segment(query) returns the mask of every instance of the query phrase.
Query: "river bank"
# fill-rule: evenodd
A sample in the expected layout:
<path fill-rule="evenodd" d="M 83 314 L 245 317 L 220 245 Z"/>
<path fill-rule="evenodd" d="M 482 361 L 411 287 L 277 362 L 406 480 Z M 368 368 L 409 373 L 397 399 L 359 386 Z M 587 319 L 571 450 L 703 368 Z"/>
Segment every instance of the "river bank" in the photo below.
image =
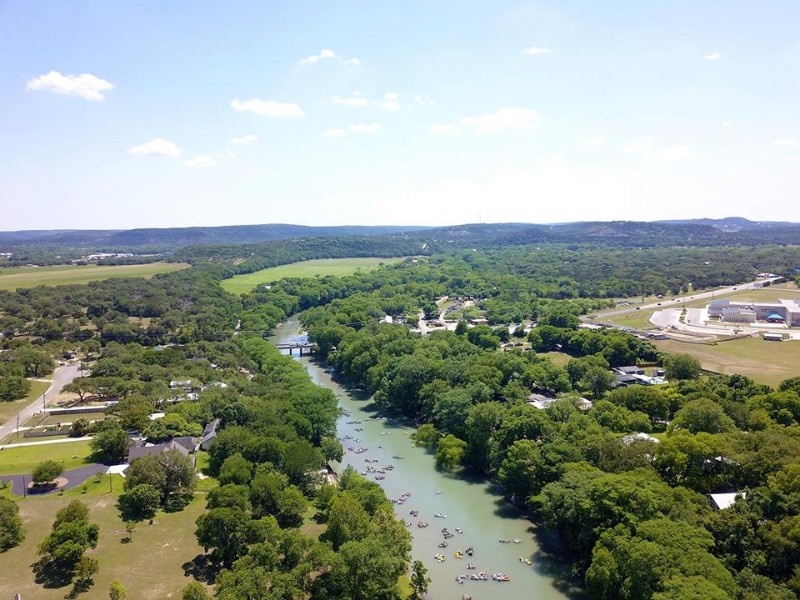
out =
<path fill-rule="evenodd" d="M 414 428 L 398 420 L 386 418 L 366 393 L 348 388 L 308 357 L 295 357 L 307 370 L 315 383 L 333 390 L 343 411 L 337 425 L 337 434 L 346 450 L 341 465 L 335 465 L 338 471 L 350 465 L 381 485 L 390 499 L 397 501 L 395 508 L 397 516 L 409 523 L 413 539 L 412 556 L 426 565 L 432 580 L 428 596 L 433 600 L 459 599 L 464 593 L 476 600 L 487 598 L 502 600 L 533 598 L 540 600 L 559 600 L 579 597 L 575 592 L 565 590 L 562 567 L 538 546 L 532 524 L 513 506 L 504 500 L 498 488 L 483 480 L 471 479 L 437 470 L 433 455 L 424 449 L 415 447 L 411 438 Z M 280 343 L 305 341 L 296 319 L 290 319 L 276 329 L 271 341 Z M 444 539 L 442 531 L 445 527 L 452 535 L 444 549 L 438 546 Z M 492 574 L 501 573 L 511 578 L 508 582 L 492 581 Z M 489 580 L 472 580 L 469 576 L 486 571 Z M 475 550 L 473 556 L 454 557 L 458 549 L 464 553 L 471 547 Z M 462 584 L 456 580 L 462 574 L 468 577 Z M 418 527 L 419 522 L 428 522 L 428 527 Z M 433 557 L 442 553 L 444 562 Z M 471 562 L 476 569 L 466 568 Z"/>

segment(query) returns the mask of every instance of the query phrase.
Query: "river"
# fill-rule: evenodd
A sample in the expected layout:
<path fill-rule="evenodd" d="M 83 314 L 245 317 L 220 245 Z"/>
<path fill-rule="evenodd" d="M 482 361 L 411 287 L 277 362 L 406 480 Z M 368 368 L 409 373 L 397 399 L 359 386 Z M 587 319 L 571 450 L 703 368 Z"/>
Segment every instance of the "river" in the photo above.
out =
<path fill-rule="evenodd" d="M 337 433 L 346 451 L 340 468 L 353 465 L 360 473 L 371 467 L 394 466 L 379 483 L 390 499 L 398 499 L 407 491 L 412 494 L 404 504 L 394 506 L 398 517 L 412 523 L 410 530 L 413 536 L 412 557 L 425 563 L 431 580 L 428 596 L 431 600 L 458 600 L 465 594 L 477 600 L 517 600 L 521 599 L 558 600 L 574 597 L 563 590 L 556 577 L 562 572 L 539 548 L 530 522 L 499 495 L 497 488 L 484 481 L 471 480 L 437 471 L 433 454 L 415 446 L 410 438 L 415 429 L 396 420 L 383 419 L 372 400 L 362 392 L 349 390 L 332 379 L 332 375 L 308 358 L 295 356 L 307 370 L 315 384 L 334 390 L 345 413 L 337 421 Z M 293 318 L 277 327 L 270 340 L 276 343 L 307 341 L 297 320 Z M 455 580 L 458 575 L 481 572 L 489 572 L 489 581 L 466 580 L 462 585 Z M 441 530 L 446 527 L 454 535 L 443 550 L 437 546 L 444 539 Z M 464 550 L 474 546 L 474 556 L 460 559 L 454 557 L 455 550 Z M 512 579 L 508 582 L 491 581 L 492 573 L 504 573 Z M 439 552 L 447 559 L 440 563 L 433 556 Z M 421 529 L 416 525 L 423 519 L 430 525 Z M 476 570 L 467 570 L 467 563 L 474 563 Z M 362 454 L 348 449 L 367 448 Z M 416 518 L 409 513 L 412 509 L 420 512 Z M 374 481 L 376 475 L 368 472 L 367 477 Z M 519 559 L 531 560 L 530 566 Z M 446 517 L 435 517 L 436 512 Z"/>

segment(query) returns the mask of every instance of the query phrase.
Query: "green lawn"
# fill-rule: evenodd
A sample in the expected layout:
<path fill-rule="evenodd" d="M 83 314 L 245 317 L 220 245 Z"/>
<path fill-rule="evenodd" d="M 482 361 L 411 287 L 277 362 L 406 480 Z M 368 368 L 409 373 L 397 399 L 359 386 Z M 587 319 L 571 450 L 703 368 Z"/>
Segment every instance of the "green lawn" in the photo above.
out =
<path fill-rule="evenodd" d="M 6 448 L 0 451 L 0 475 L 23 474 L 30 474 L 37 464 L 45 460 L 51 460 L 63 462 L 65 470 L 92 464 L 91 456 L 90 441 L 81 441 L 33 446 L 27 446 L 16 448 Z"/>
<path fill-rule="evenodd" d="M 554 351 L 553 352 L 541 353 L 537 353 L 537 357 L 542 357 L 549 358 L 554 365 L 559 366 L 565 366 L 573 357 L 565 353 Z"/>
<path fill-rule="evenodd" d="M 339 258 L 335 259 L 323 259 L 300 262 L 261 270 L 253 273 L 235 276 L 222 282 L 222 286 L 226 291 L 236 294 L 247 293 L 259 285 L 277 281 L 285 277 L 312 277 L 318 275 L 327 275 L 342 276 L 352 274 L 359 270 L 369 270 L 378 267 L 381 263 L 388 264 L 399 262 L 403 258 Z"/>
<path fill-rule="evenodd" d="M 64 598 L 72 587 L 47 588 L 35 583 L 31 565 L 37 560 L 36 547 L 49 532 L 55 512 L 77 497 L 89 507 L 91 518 L 100 528 L 98 548 L 90 553 L 99 563 L 99 571 L 91 588 L 78 597 L 82 600 L 107 600 L 110 581 L 117 578 L 127 589 L 129 600 L 162 600 L 167 598 L 180 599 L 182 589 L 193 579 L 183 570 L 196 556 L 204 552 L 195 539 L 195 521 L 205 508 L 205 494 L 197 494 L 194 499 L 183 511 L 170 514 L 159 512 L 152 525 L 145 521 L 136 526 L 130 543 L 121 542 L 127 535 L 116 506 L 117 496 L 122 490 L 122 478 L 114 476 L 113 492 L 109 492 L 107 476 L 103 476 L 99 484 L 94 484 L 94 478 L 90 479 L 92 487 L 83 495 L 80 488 L 58 495 L 30 498 L 19 501 L 20 514 L 23 519 L 26 537 L 22 545 L 0 554 L 0 598 L 12 598 L 15 593 L 20 593 L 23 599 L 54 600 Z"/>
<path fill-rule="evenodd" d="M 726 374 L 738 373 L 749 377 L 758 382 L 776 386 L 785 379 L 800 375 L 800 341 L 770 342 L 757 338 L 748 337 L 719 343 L 715 345 L 686 343 L 673 340 L 655 341 L 656 346 L 668 352 L 689 354 L 697 358 L 705 369 Z"/>
<path fill-rule="evenodd" d="M 22 399 L 13 401 L 0 401 L 0 423 L 4 423 L 14 416 L 23 408 L 32 401 L 39 397 L 50 386 L 50 382 L 40 381 L 31 381 L 31 387 L 30 391 L 26 397 Z"/>
<path fill-rule="evenodd" d="M 84 284 L 92 281 L 120 277 L 151 277 L 155 274 L 174 271 L 186 268 L 188 264 L 178 263 L 150 263 L 152 264 L 107 266 L 87 265 L 80 266 L 64 265 L 48 267 L 32 267 L 4 268 L 0 269 L 0 290 L 11 290 L 46 285 L 52 286 L 70 284 Z"/>

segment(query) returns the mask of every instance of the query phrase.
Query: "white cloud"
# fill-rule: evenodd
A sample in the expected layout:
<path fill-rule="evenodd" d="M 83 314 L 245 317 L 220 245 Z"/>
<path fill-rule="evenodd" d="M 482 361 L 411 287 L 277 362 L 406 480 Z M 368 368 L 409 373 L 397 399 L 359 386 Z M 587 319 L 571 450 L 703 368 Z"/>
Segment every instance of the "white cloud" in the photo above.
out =
<path fill-rule="evenodd" d="M 234 152 L 229 149 L 224 149 L 223 151 L 216 154 L 216 158 L 221 159 L 235 159 L 238 157 L 237 156 Z"/>
<path fill-rule="evenodd" d="M 530 55 L 535 56 L 552 53 L 553 51 L 549 48 L 533 46 L 524 50 L 524 52 Z"/>
<path fill-rule="evenodd" d="M 249 134 L 241 136 L 236 136 L 231 139 L 229 143 L 232 145 L 247 145 L 255 143 L 259 141 L 258 136 L 253 134 Z"/>
<path fill-rule="evenodd" d="M 338 55 L 331 49 L 322 49 L 319 54 L 307 56 L 306 58 L 299 60 L 300 64 L 312 64 L 317 62 L 322 59 L 329 58 L 337 58 Z"/>
<path fill-rule="evenodd" d="M 607 143 L 604 138 L 595 136 L 590 136 L 583 140 L 582 145 L 584 147 L 590 147 L 603 146 Z"/>
<path fill-rule="evenodd" d="M 351 124 L 347 126 L 348 130 L 358 133 L 375 133 L 380 130 L 380 126 L 376 123 L 362 123 L 360 124 Z"/>
<path fill-rule="evenodd" d="M 462 124 L 474 127 L 476 133 L 492 133 L 507 130 L 531 130 L 535 128 L 538 120 L 538 112 L 529 109 L 510 107 L 502 107 L 493 113 L 472 117 L 466 117 L 461 120 Z"/>
<path fill-rule="evenodd" d="M 413 98 L 414 104 L 422 106 L 432 106 L 436 103 L 432 99 L 426 98 L 418 94 L 414 94 Z"/>
<path fill-rule="evenodd" d="M 450 125 L 437 124 L 433 124 L 430 128 L 431 133 L 439 134 L 444 135 L 453 135 L 459 133 L 459 129 L 457 127 Z"/>
<path fill-rule="evenodd" d="M 652 164 L 659 164 L 684 161 L 690 161 L 696 159 L 697 157 L 693 150 L 687 145 L 676 145 L 661 147 L 656 147 L 654 138 L 650 136 L 646 136 L 641 140 L 627 145 L 622 148 L 623 153 L 636 154 L 640 155 L 643 161 Z"/>
<path fill-rule="evenodd" d="M 654 143 L 654 139 L 650 136 L 645 136 L 642 140 L 626 145 L 621 150 L 626 153 L 641 154 L 652 152 Z"/>
<path fill-rule="evenodd" d="M 724 128 L 728 128 L 732 127 L 732 123 L 729 121 L 723 121 L 722 120 L 721 125 Z"/>
<path fill-rule="evenodd" d="M 211 167 L 216 165 L 216 161 L 212 157 L 205 155 L 199 155 L 192 159 L 183 161 L 184 165 L 195 168 L 202 168 Z"/>
<path fill-rule="evenodd" d="M 346 135 L 346 131 L 344 129 L 334 128 L 329 128 L 322 132 L 322 136 L 327 137 L 343 137 Z"/>
<path fill-rule="evenodd" d="M 696 155 L 690 147 L 685 145 L 675 145 L 667 147 L 657 148 L 651 152 L 645 153 L 643 157 L 644 161 L 651 163 L 658 164 L 686 161 L 690 161 L 696 159 Z"/>
<path fill-rule="evenodd" d="M 394 111 L 400 108 L 399 98 L 399 94 L 395 92 L 386 93 L 383 101 L 379 104 L 381 108 Z"/>
<path fill-rule="evenodd" d="M 370 105 L 370 100 L 362 95 L 359 91 L 354 91 L 349 99 L 335 94 L 331 99 L 333 103 L 341 106 L 352 107 L 364 107 Z"/>
<path fill-rule="evenodd" d="M 182 155 L 182 150 L 174 143 L 160 138 L 156 138 L 146 143 L 130 148 L 128 152 L 134 155 L 145 155 L 164 156 L 172 158 L 180 158 Z"/>
<path fill-rule="evenodd" d="M 352 58 L 347 61 L 347 63 L 356 66 L 361 66 L 363 63 L 361 59 L 357 58 Z"/>
<path fill-rule="evenodd" d="M 780 147 L 800 147 L 800 140 L 793 138 L 778 138 L 773 141 L 773 145 Z"/>
<path fill-rule="evenodd" d="M 714 53 L 705 54 L 704 57 L 707 60 L 713 61 L 717 60 L 721 58 L 721 54 L 717 52 L 712 52 Z"/>
<path fill-rule="evenodd" d="M 231 101 L 230 106 L 235 110 L 242 112 L 252 112 L 261 116 L 272 118 L 283 118 L 302 117 L 306 115 L 301 107 L 294 103 L 288 103 L 273 101 L 267 101 L 256 98 L 250 100 L 242 101 L 235 99 Z"/>
<path fill-rule="evenodd" d="M 57 71 L 50 72 L 30 80 L 26 86 L 26 91 L 50 91 L 64 95 L 75 95 L 91 101 L 102 102 L 105 98 L 104 93 L 113 90 L 115 86 L 108 81 L 99 78 L 91 74 L 69 75 L 63 75 Z"/>

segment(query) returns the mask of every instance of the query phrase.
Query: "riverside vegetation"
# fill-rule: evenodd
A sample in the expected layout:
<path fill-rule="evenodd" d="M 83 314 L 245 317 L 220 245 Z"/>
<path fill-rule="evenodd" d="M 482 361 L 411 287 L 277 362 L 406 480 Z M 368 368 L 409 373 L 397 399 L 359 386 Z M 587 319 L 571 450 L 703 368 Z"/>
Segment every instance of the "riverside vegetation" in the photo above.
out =
<path fill-rule="evenodd" d="M 606 306 L 616 296 L 653 294 L 747 280 L 755 269 L 790 274 L 800 258 L 797 248 L 750 249 L 748 267 L 741 267 L 744 249 L 612 250 L 555 248 L 460 251 L 418 258 L 349 277 L 292 278 L 238 298 L 224 292 L 218 282 L 243 267 L 217 261 L 147 280 L 128 279 L 0 293 L 5 377 L 24 377 L 34 368 L 48 369 L 64 351 L 79 351 L 92 373 L 69 386 L 81 401 L 117 399 L 104 422 L 88 426 L 97 447 L 112 462 L 124 457 L 124 429 L 136 428 L 153 441 L 191 433 L 218 417 L 221 433 L 209 453 L 207 472 L 217 484 L 203 488 L 207 509 L 196 522 L 196 538 L 207 553 L 197 561 L 214 579 L 218 598 L 397 598 L 397 579 L 408 571 L 410 540 L 379 486 L 350 471 L 343 473 L 338 488 L 322 482 L 317 474 L 326 461 L 342 456 L 335 436 L 336 400 L 330 392 L 312 385 L 305 371 L 262 338 L 278 323 L 297 311 L 323 359 L 354 383 L 367 388 L 381 406 L 417 421 L 419 443 L 432 446 L 443 469 L 466 469 L 500 481 L 511 501 L 526 507 L 541 526 L 557 531 L 591 598 L 669 599 L 708 598 L 793 598 L 800 587 L 800 544 L 792 534 L 800 516 L 800 379 L 788 379 L 776 390 L 740 376 L 700 377 L 691 359 L 665 356 L 653 346 L 622 332 L 578 330 L 578 315 Z M 118 503 L 128 521 L 147 520 L 165 510 L 182 510 L 198 485 L 183 464 L 141 460 Z M 490 325 L 417 335 L 405 325 L 378 323 L 385 314 L 414 323 L 421 313 L 433 318 L 442 296 L 471 297 Z M 674 382 L 667 387 L 612 390 L 607 368 L 639 361 L 666 363 Z M 165 404 L 171 379 L 226 383 L 201 391 L 196 401 Z M 729 509 L 712 513 L 703 493 L 747 490 L 747 496 Z M 2 507 L 0 540 L 12 547 L 22 536 L 12 507 Z M 75 582 L 90 582 L 104 557 L 90 548 L 95 538 L 74 528 L 94 561 Z M 544 412 L 525 404 L 532 390 L 566 394 Z M 562 367 L 538 355 L 557 348 L 573 357 Z M 572 400 L 579 394 L 593 398 L 594 410 L 583 414 Z M 497 351 L 504 343 L 524 340 L 535 351 Z M 661 443 L 623 438 L 631 432 L 653 432 Z M 507 325 L 533 319 L 540 323 L 531 333 Z M 151 426 L 148 415 L 161 406 L 168 416 Z M 308 533 L 309 517 L 320 524 L 316 534 Z"/>

